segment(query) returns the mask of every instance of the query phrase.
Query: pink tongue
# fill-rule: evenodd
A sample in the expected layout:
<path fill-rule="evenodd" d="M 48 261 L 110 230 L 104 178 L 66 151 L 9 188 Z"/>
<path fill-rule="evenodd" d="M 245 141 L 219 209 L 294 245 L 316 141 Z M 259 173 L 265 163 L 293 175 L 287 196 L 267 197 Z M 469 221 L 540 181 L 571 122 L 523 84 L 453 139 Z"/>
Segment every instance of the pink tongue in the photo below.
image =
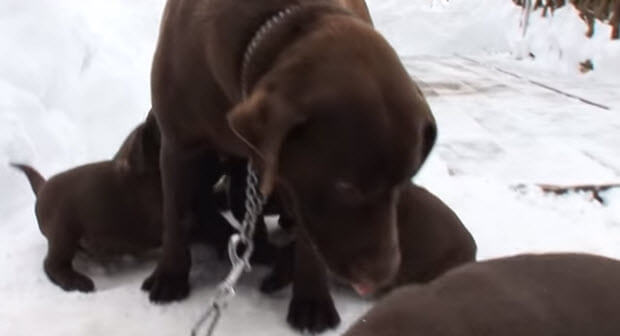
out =
<path fill-rule="evenodd" d="M 372 293 L 374 291 L 373 290 L 372 286 L 364 284 L 352 284 L 352 286 L 357 293 L 361 296 L 367 296 L 367 295 Z"/>

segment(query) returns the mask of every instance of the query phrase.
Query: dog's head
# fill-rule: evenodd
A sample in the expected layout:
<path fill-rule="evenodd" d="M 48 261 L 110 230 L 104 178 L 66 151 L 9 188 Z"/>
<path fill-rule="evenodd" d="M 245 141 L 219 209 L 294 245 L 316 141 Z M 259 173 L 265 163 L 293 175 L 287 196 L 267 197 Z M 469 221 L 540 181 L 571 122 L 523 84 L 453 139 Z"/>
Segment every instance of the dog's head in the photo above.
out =
<path fill-rule="evenodd" d="M 258 83 L 249 98 L 235 107 L 229 114 L 230 127 L 252 148 L 251 154 L 261 174 L 261 191 L 267 195 L 277 186 L 314 244 L 331 270 L 360 288 L 374 289 L 390 280 L 396 273 L 400 259 L 396 223 L 396 207 L 400 189 L 407 186 L 428 155 L 435 141 L 436 131 L 434 120 L 422 94 L 411 80 L 393 51 L 384 41 L 375 37 L 375 42 L 360 50 L 340 49 L 333 45 L 310 45 L 309 50 L 298 51 L 306 56 L 300 61 L 293 57 L 274 69 Z M 331 50 L 314 59 L 312 50 Z"/>
<path fill-rule="evenodd" d="M 154 115 L 149 112 L 147 119 L 133 130 L 125 140 L 116 154 L 113 159 L 121 168 L 129 170 L 133 172 L 142 172 L 159 170 L 160 137 L 160 133 Z"/>

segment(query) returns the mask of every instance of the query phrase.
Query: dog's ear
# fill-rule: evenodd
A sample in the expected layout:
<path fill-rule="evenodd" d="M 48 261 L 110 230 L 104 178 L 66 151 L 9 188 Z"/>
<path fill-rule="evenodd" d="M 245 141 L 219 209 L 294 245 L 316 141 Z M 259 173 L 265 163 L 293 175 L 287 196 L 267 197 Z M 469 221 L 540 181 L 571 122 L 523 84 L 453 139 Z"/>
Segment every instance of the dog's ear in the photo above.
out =
<path fill-rule="evenodd" d="M 156 121 L 153 115 L 150 112 L 147 119 L 130 133 L 113 159 L 123 169 L 130 169 L 134 172 L 143 172 L 158 169 L 159 165 L 160 136 Z"/>
<path fill-rule="evenodd" d="M 275 185 L 278 169 L 280 149 L 290 131 L 305 120 L 301 113 L 292 108 L 285 98 L 275 93 L 257 89 L 250 97 L 236 106 L 228 115 L 229 125 L 235 134 L 245 142 L 250 147 L 250 156 L 260 172 L 261 182 L 260 191 L 266 196 L 270 195 Z"/>
<path fill-rule="evenodd" d="M 142 139 L 141 140 L 142 160 L 146 166 L 158 168 L 159 166 L 159 161 L 161 145 L 161 136 L 156 119 L 150 111 L 142 126 L 141 135 Z"/>
<path fill-rule="evenodd" d="M 118 167 L 123 170 L 129 170 L 133 165 L 131 159 L 134 155 L 136 144 L 138 140 L 137 133 L 139 128 L 136 128 L 130 133 L 114 156 L 113 159 Z"/>

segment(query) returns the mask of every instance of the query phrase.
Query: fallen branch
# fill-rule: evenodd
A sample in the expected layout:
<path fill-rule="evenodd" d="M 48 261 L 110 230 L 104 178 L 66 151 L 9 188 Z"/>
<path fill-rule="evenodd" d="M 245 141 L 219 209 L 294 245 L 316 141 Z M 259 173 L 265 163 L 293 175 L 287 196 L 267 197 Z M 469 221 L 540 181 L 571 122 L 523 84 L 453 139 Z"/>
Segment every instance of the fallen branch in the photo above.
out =
<path fill-rule="evenodd" d="M 540 187 L 543 192 L 549 193 L 553 193 L 558 195 L 562 195 L 571 192 L 590 192 L 595 200 L 604 205 L 604 201 L 600 194 L 600 193 L 608 190 L 614 188 L 620 188 L 620 184 L 612 184 L 590 185 L 581 185 L 563 186 L 547 184 L 539 184 L 536 186 Z"/>

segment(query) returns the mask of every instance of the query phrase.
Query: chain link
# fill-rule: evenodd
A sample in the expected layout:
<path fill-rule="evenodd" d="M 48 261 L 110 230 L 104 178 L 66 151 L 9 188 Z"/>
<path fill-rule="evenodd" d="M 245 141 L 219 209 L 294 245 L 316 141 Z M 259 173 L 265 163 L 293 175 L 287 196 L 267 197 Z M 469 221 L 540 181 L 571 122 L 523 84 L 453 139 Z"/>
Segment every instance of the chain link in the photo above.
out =
<path fill-rule="evenodd" d="M 234 287 L 243 273 L 251 270 L 250 259 L 254 249 L 253 236 L 257 219 L 262 213 L 264 202 L 264 198 L 258 189 L 259 179 L 250 162 L 248 162 L 246 185 L 245 215 L 241 225 L 235 221 L 231 224 L 238 232 L 230 237 L 228 248 L 229 257 L 232 265 L 231 270 L 223 282 L 220 283 L 208 309 L 201 316 L 192 329 L 191 335 L 196 336 L 204 324 L 210 319 L 205 336 L 212 336 L 219 321 L 222 314 L 222 310 L 226 308 L 228 302 L 235 294 Z M 241 248 L 244 248 L 242 255 L 238 255 Z"/>

